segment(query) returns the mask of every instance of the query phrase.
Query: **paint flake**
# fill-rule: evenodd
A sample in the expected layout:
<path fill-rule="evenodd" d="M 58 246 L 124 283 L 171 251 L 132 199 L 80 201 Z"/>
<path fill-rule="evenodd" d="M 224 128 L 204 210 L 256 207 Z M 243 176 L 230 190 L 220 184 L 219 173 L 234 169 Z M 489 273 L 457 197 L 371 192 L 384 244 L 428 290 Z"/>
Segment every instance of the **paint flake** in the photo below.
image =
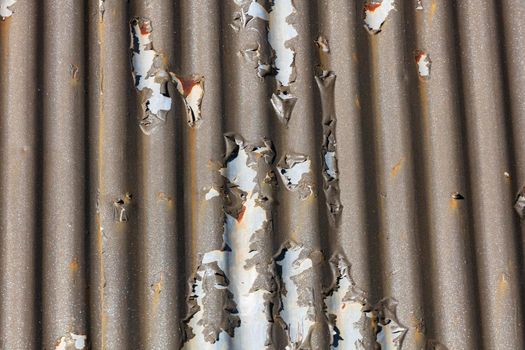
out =
<path fill-rule="evenodd" d="M 135 18 L 130 22 L 131 38 L 132 62 L 132 74 L 137 91 L 142 92 L 141 99 L 144 115 L 140 122 L 141 129 L 145 134 L 150 135 L 159 125 L 165 121 L 167 113 L 171 110 L 172 101 L 168 91 L 168 83 L 170 80 L 170 75 L 165 66 L 164 59 L 161 54 L 154 50 L 151 35 L 153 31 L 151 21 L 144 18 Z"/>
<path fill-rule="evenodd" d="M 364 16 L 365 28 L 372 34 L 376 34 L 380 32 L 385 21 L 392 10 L 395 10 L 395 0 L 369 0 L 364 6 L 364 10 L 365 14 Z"/>
<path fill-rule="evenodd" d="M 0 18 L 1 16 L 3 21 L 4 20 L 8 17 L 10 17 L 13 13 L 13 11 L 9 8 L 12 6 L 16 3 L 17 0 L 0 0 Z"/>
<path fill-rule="evenodd" d="M 199 127 L 201 120 L 201 106 L 204 93 L 204 78 L 200 75 L 193 75 L 192 77 L 188 78 L 179 77 L 172 73 L 170 74 L 175 85 L 183 100 L 185 106 L 187 117 L 187 122 L 190 127 Z"/>
<path fill-rule="evenodd" d="M 376 339 L 376 343 L 380 345 L 381 349 L 396 350 L 400 350 L 402 345 L 403 339 L 407 332 L 407 328 L 401 325 L 397 318 L 396 312 L 397 304 L 396 300 L 387 298 L 382 300 L 370 311 L 366 312 L 366 316 L 370 318 L 375 329 Z"/>
<path fill-rule="evenodd" d="M 298 36 L 298 34 L 294 26 L 288 23 L 287 18 L 293 14 L 295 10 L 291 0 L 274 0 L 273 5 L 269 14 L 269 25 L 268 40 L 275 53 L 274 65 L 277 71 L 276 78 L 281 85 L 286 87 L 295 80 L 293 77 L 294 71 L 293 67 L 295 54 L 294 50 L 290 48 L 288 42 Z"/>
<path fill-rule="evenodd" d="M 416 53 L 415 58 L 418 69 L 419 76 L 423 78 L 429 78 L 430 76 L 431 64 L 432 64 L 431 59 L 428 53 L 425 52 L 417 49 Z"/>
<path fill-rule="evenodd" d="M 55 350 L 71 350 L 75 349 L 77 350 L 81 350 L 86 348 L 86 344 L 87 336 L 85 335 L 81 335 L 73 333 L 69 333 L 65 336 L 61 337 L 59 343 L 55 346 Z"/>
<path fill-rule="evenodd" d="M 259 18 L 265 21 L 269 21 L 268 13 L 264 7 L 256 1 L 255 0 L 250 3 L 250 5 L 247 14 L 248 15 L 254 18 Z"/>
<path fill-rule="evenodd" d="M 424 10 L 422 0 L 417 0 L 417 3 L 416 10 L 420 11 Z"/>
<path fill-rule="evenodd" d="M 287 126 L 291 116 L 292 112 L 297 101 L 297 98 L 288 94 L 286 94 L 282 93 L 273 93 L 271 99 L 271 103 L 274 109 L 277 114 L 279 120 L 286 126 Z"/>
<path fill-rule="evenodd" d="M 190 316 L 188 324 L 196 335 L 185 344 L 185 349 L 200 349 L 207 343 L 214 343 L 216 349 L 266 349 L 269 341 L 270 323 L 270 305 L 272 278 L 271 262 L 259 252 L 259 246 L 269 239 L 270 215 L 268 208 L 264 204 L 267 200 L 267 194 L 263 192 L 268 178 L 272 179 L 270 165 L 273 160 L 273 151 L 270 143 L 266 141 L 263 146 L 248 146 L 239 136 L 227 136 L 227 154 L 224 167 L 219 172 L 227 180 L 226 195 L 234 208 L 225 207 L 224 244 L 222 249 L 204 253 L 200 267 L 214 264 L 219 268 L 214 271 L 226 271 L 224 278 L 228 280 L 229 284 L 214 284 L 230 292 L 233 300 L 225 305 L 236 305 L 226 308 L 229 314 L 227 323 L 222 322 L 220 326 L 216 324 L 212 329 L 219 330 L 207 338 L 202 332 L 203 325 L 217 323 L 214 319 L 206 317 L 207 312 L 211 314 L 211 309 L 225 302 L 206 303 L 206 295 L 198 282 L 194 288 L 193 296 L 201 311 Z M 198 272 L 197 280 L 202 279 L 201 286 L 208 280 L 213 279 L 217 272 L 212 273 Z M 236 318 L 240 319 L 240 323 L 233 322 Z"/>
<path fill-rule="evenodd" d="M 220 196 L 220 193 L 213 187 L 211 187 L 209 191 L 205 194 L 205 200 L 209 200 L 216 197 Z"/>

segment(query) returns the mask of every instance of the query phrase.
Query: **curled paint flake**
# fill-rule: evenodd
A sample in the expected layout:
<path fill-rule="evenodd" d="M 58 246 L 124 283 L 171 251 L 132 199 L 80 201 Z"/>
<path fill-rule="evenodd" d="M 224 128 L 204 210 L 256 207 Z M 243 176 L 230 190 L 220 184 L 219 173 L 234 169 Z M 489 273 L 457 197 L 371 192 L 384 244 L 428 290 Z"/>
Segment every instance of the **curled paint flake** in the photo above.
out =
<path fill-rule="evenodd" d="M 430 76 L 431 64 L 432 64 L 431 59 L 428 53 L 424 52 L 426 51 L 417 50 L 415 56 L 415 60 L 418 67 L 418 72 L 420 77 L 425 78 L 429 78 Z"/>
<path fill-rule="evenodd" d="M 285 324 L 289 342 L 286 348 L 291 350 L 307 348 L 304 345 L 308 342 L 316 320 L 315 302 L 312 289 L 310 287 L 313 269 L 313 261 L 309 256 L 309 252 L 302 246 L 293 243 L 287 248 L 283 249 L 281 256 L 276 262 L 281 268 L 281 278 L 284 289 L 281 289 L 281 302 L 282 306 L 279 316 Z"/>
<path fill-rule="evenodd" d="M 8 17 L 10 17 L 13 13 L 13 11 L 9 8 L 12 6 L 16 3 L 17 0 L 0 0 L 0 18 L 1 16 L 3 21 L 4 20 Z"/>
<path fill-rule="evenodd" d="M 365 3 L 364 8 L 364 16 L 365 28 L 372 34 L 376 34 L 380 32 L 383 25 L 391 11 L 395 9 L 395 0 L 370 0 Z"/>
<path fill-rule="evenodd" d="M 269 25 L 268 40 L 275 53 L 274 65 L 277 71 L 276 78 L 279 83 L 283 86 L 287 86 L 295 80 L 293 76 L 294 72 L 293 64 L 294 64 L 295 51 L 289 47 L 288 42 L 298 36 L 298 34 L 294 26 L 288 23 L 287 18 L 296 11 L 291 0 L 274 0 L 269 17 Z"/>
<path fill-rule="evenodd" d="M 172 73 L 170 73 L 173 81 L 182 97 L 186 110 L 188 126 L 193 127 L 198 127 L 201 121 L 201 106 L 204 93 L 204 77 L 200 75 L 193 75 L 192 77 L 188 78 L 179 77 Z"/>
<path fill-rule="evenodd" d="M 81 335 L 73 333 L 69 333 L 64 336 L 60 338 L 55 347 L 55 350 L 74 350 L 72 349 L 80 350 L 85 349 L 86 345 L 87 335 Z"/>
<path fill-rule="evenodd" d="M 277 115 L 279 120 L 286 126 L 287 126 L 291 116 L 293 110 L 297 101 L 297 98 L 288 94 L 280 93 L 273 93 L 271 99 L 271 103 Z"/>
<path fill-rule="evenodd" d="M 265 21 L 269 21 L 268 13 L 264 7 L 260 4 L 257 1 L 253 0 L 250 4 L 247 14 L 248 15 L 254 18 L 259 18 Z"/>
<path fill-rule="evenodd" d="M 332 268 L 335 273 L 335 282 L 333 287 L 325 298 L 325 302 L 331 336 L 331 349 L 366 349 L 365 343 L 366 325 L 365 321 L 366 317 L 363 312 L 366 302 L 363 293 L 356 288 L 350 274 L 350 267 L 342 257 L 336 257 L 330 261 Z"/>
<path fill-rule="evenodd" d="M 288 190 L 293 191 L 298 190 L 300 193 L 303 199 L 313 193 L 313 186 L 311 182 L 311 161 L 307 156 L 298 154 L 286 154 L 281 160 L 277 166 L 278 171 L 285 186 Z"/>
<path fill-rule="evenodd" d="M 170 76 L 168 72 L 162 56 L 154 50 L 151 38 L 152 28 L 151 20 L 136 17 L 130 23 L 132 59 L 132 74 L 137 91 L 142 92 L 141 99 L 141 103 L 144 115 L 141 119 L 140 124 L 141 129 L 145 134 L 150 135 L 159 125 L 165 121 L 167 113 L 171 110 L 172 99 L 169 95 L 167 84 L 170 80 Z"/>
<path fill-rule="evenodd" d="M 272 178 L 271 170 L 274 154 L 271 143 L 265 139 L 262 145 L 248 145 L 238 135 L 226 135 L 226 148 L 225 165 L 219 172 L 227 181 L 225 192 L 225 206 L 224 243 L 222 249 L 208 252 L 203 255 L 201 265 L 198 272 L 191 297 L 201 311 L 191 314 L 186 323 L 192 329 L 196 336 L 185 343 L 184 349 L 201 349 L 207 343 L 215 343 L 216 348 L 249 349 L 266 349 L 270 340 L 272 287 L 274 283 L 271 256 L 267 258 L 261 248 L 270 238 L 269 234 L 271 217 L 267 205 L 270 195 L 267 187 Z M 207 280 L 212 281 L 207 284 L 226 289 L 231 297 L 208 302 L 204 299 L 213 289 L 203 290 Z M 220 283 L 212 282 L 217 273 L 223 274 L 228 283 Z M 216 266 L 212 272 L 207 273 L 202 267 Z M 216 315 L 218 306 L 223 321 L 217 321 Z M 205 331 L 204 324 L 209 331 Z"/>

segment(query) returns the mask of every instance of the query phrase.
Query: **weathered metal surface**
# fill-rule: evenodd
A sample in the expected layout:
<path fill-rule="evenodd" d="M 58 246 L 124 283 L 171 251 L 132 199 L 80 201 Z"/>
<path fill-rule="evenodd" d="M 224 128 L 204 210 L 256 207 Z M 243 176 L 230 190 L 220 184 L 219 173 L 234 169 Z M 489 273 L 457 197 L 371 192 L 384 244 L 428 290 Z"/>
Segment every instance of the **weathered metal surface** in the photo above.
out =
<path fill-rule="evenodd" d="M 520 220 L 525 214 L 525 135 L 525 3 L 517 0 L 470 2 L 426 0 L 319 0 L 70 1 L 0 0 L 0 349 L 502 349 L 523 349 L 523 233 Z"/>

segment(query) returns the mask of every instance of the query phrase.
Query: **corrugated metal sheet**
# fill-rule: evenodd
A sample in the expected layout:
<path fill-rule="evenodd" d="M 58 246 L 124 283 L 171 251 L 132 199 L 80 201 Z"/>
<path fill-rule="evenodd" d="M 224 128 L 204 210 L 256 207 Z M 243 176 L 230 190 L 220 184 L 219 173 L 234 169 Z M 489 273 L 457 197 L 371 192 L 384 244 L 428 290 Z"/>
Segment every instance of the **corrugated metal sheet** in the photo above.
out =
<path fill-rule="evenodd" d="M 519 217 L 513 209 L 515 195 L 525 182 L 525 2 L 517 0 L 456 1 L 270 0 L 119 1 L 105 0 L 72 1 L 0 0 L 0 200 L 0 349 L 259 349 L 370 349 L 524 349 L 523 314 L 523 238 Z"/>

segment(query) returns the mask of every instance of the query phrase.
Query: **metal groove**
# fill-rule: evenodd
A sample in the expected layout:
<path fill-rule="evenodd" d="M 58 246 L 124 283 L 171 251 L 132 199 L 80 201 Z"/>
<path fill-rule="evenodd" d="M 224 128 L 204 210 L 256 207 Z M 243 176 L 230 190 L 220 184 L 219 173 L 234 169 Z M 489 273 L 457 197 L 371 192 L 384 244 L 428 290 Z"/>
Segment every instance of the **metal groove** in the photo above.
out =
<path fill-rule="evenodd" d="M 123 1 L 97 0 L 72 1 L 0 0 L 0 244 L 0 349 L 278 349 L 524 349 L 523 329 L 524 263 L 520 203 L 525 177 L 524 131 L 525 99 L 525 4 L 517 0 L 474 2 L 411 0 L 265 0 Z"/>

